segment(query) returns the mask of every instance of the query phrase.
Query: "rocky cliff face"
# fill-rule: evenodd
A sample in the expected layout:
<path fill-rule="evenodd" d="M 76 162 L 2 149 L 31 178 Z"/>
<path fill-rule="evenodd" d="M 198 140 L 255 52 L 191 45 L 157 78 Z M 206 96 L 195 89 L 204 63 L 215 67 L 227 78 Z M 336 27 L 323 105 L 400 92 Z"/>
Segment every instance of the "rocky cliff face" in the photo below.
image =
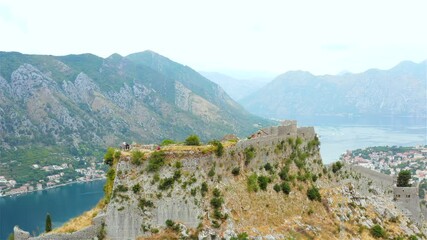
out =
<path fill-rule="evenodd" d="M 225 149 L 222 155 L 218 153 L 217 148 L 211 145 L 196 147 L 179 146 L 175 145 L 165 147 L 160 151 L 150 151 L 142 146 L 140 150 L 146 153 L 141 164 L 135 164 L 135 154 L 124 152 L 111 172 L 115 174 L 111 197 L 108 204 L 98 216 L 102 216 L 104 220 L 102 231 L 107 239 L 237 239 L 286 239 L 290 238 L 303 239 L 374 239 L 370 229 L 376 225 L 380 225 L 389 238 L 416 235 L 424 239 L 423 228 L 411 222 L 393 201 L 391 179 L 366 171 L 345 167 L 335 172 L 323 166 L 319 152 L 319 144 L 313 128 L 298 128 L 291 125 L 264 129 L 255 133 L 251 139 L 237 142 L 223 142 Z M 43 235 L 40 239 L 54 239 L 54 235 Z"/>

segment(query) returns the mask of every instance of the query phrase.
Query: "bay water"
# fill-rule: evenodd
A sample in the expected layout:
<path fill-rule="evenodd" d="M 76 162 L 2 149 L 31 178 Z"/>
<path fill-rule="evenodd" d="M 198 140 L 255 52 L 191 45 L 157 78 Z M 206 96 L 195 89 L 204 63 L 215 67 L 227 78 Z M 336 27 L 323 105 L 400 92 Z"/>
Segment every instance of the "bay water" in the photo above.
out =
<path fill-rule="evenodd" d="M 45 223 L 46 215 L 48 212 L 51 216 L 53 228 L 58 227 L 67 221 L 94 207 L 104 195 L 103 188 L 106 180 L 98 180 L 90 182 L 75 183 L 55 188 L 14 196 L 8 196 L 0 198 L 0 240 L 7 239 L 8 235 L 13 232 L 13 228 L 16 224 L 22 229 L 30 232 L 31 235 L 37 235 L 45 230 Z"/>

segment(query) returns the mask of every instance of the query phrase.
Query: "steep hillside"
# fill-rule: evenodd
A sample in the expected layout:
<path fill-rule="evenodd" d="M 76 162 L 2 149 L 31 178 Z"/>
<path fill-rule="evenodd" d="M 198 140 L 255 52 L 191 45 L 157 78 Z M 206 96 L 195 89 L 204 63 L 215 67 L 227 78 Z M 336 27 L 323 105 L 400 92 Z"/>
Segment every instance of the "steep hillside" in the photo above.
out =
<path fill-rule="evenodd" d="M 415 236 L 423 237 L 423 233 L 395 205 L 387 185 L 388 179 L 371 179 L 368 174 L 358 172 L 347 167 L 335 166 L 331 169 L 323 166 L 319 151 L 320 144 L 313 128 L 297 128 L 295 124 L 291 124 L 263 129 L 253 134 L 249 140 L 216 142 L 211 145 L 197 146 L 169 145 L 158 151 L 149 150 L 148 146 L 141 146 L 129 152 L 122 152 L 120 158 L 116 158 L 109 172 L 105 189 L 106 197 L 95 210 L 72 221 L 53 233 L 30 239 L 72 239 L 97 237 L 103 239 L 246 239 L 352 239 L 374 239 L 377 233 L 389 238 Z M 29 239 L 26 233 L 15 227 L 15 239 L 20 240 Z"/>
<path fill-rule="evenodd" d="M 121 142 L 159 142 L 167 137 L 180 140 L 193 133 L 199 134 L 203 140 L 219 138 L 228 133 L 243 135 L 249 134 L 257 126 L 267 124 L 265 120 L 251 115 L 230 98 L 219 86 L 203 77 L 191 69 L 152 52 L 148 51 L 124 57 L 116 54 L 104 59 L 91 54 L 60 56 L 25 55 L 13 52 L 0 52 L 0 156 L 6 165 L 17 151 L 34 151 L 28 148 L 47 149 L 53 154 L 59 152 L 76 156 L 90 156 L 106 146 L 117 145 Z M 5 172 L 0 167 L 0 174 L 15 178 L 11 172 Z M 27 163 L 24 167 L 31 171 Z"/>
<path fill-rule="evenodd" d="M 261 116 L 279 118 L 294 118 L 298 116 L 322 116 L 355 115 L 374 116 L 378 115 L 393 116 L 426 116 L 427 112 L 426 100 L 427 82 L 427 60 L 421 63 L 403 62 L 389 70 L 378 70 L 374 69 L 358 74 L 348 74 L 333 76 L 329 75 L 315 76 L 307 72 L 298 71 L 288 72 L 279 76 L 259 91 L 238 101 L 251 112 Z"/>

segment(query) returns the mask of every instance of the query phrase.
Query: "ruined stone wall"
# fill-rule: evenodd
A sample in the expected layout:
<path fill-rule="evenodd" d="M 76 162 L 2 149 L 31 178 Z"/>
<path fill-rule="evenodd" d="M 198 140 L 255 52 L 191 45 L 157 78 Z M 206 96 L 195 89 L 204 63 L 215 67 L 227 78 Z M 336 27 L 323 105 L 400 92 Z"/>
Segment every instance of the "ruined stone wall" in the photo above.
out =
<path fill-rule="evenodd" d="M 307 127 L 297 128 L 296 122 L 293 121 L 287 125 L 276 126 L 262 129 L 263 133 L 267 133 L 267 136 L 262 136 L 251 139 L 239 141 L 236 147 L 240 150 L 251 146 L 257 147 L 270 146 L 274 146 L 284 140 L 291 137 L 294 138 L 300 136 L 307 140 L 313 139 L 315 135 L 314 127 Z"/>
<path fill-rule="evenodd" d="M 350 170 L 360 174 L 360 177 L 357 183 L 360 187 L 359 191 L 367 195 L 371 191 L 376 191 L 380 194 L 387 195 L 392 199 L 393 183 L 393 179 L 391 176 L 371 170 L 360 166 L 354 165 L 346 165 L 345 168 L 349 168 Z"/>
<path fill-rule="evenodd" d="M 384 174 L 359 166 L 350 165 L 346 166 L 358 173 L 360 173 L 363 178 L 359 180 L 359 185 L 366 187 L 359 191 L 366 193 L 370 190 L 376 190 L 372 187 L 375 186 L 379 188 L 377 190 L 379 194 L 383 194 L 389 196 L 394 199 L 396 204 L 403 213 L 412 220 L 417 223 L 421 223 L 423 219 L 420 207 L 420 202 L 418 196 L 418 187 L 394 187 L 394 177 Z"/>
<path fill-rule="evenodd" d="M 315 127 L 301 127 L 297 129 L 297 136 L 304 139 L 312 139 L 314 138 L 316 134 L 314 128 Z"/>
<path fill-rule="evenodd" d="M 420 202 L 418 194 L 418 186 L 416 187 L 395 187 L 393 188 L 394 198 L 397 203 L 397 205 L 410 211 L 405 214 L 414 221 L 421 225 L 422 221 L 422 214 L 420 206 Z"/>

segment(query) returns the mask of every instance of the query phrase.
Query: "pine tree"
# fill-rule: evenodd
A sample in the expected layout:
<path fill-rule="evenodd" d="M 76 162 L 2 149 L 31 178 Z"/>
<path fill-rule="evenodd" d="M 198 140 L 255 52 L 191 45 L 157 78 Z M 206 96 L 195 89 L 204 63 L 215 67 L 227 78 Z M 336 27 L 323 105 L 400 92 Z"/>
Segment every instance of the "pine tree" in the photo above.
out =
<path fill-rule="evenodd" d="M 46 217 L 45 228 L 45 232 L 50 232 L 52 229 L 52 224 L 50 214 L 48 213 Z"/>
<path fill-rule="evenodd" d="M 410 187 L 411 185 L 409 182 L 411 178 L 411 172 L 408 170 L 403 170 L 399 172 L 397 180 L 397 187 Z"/>

